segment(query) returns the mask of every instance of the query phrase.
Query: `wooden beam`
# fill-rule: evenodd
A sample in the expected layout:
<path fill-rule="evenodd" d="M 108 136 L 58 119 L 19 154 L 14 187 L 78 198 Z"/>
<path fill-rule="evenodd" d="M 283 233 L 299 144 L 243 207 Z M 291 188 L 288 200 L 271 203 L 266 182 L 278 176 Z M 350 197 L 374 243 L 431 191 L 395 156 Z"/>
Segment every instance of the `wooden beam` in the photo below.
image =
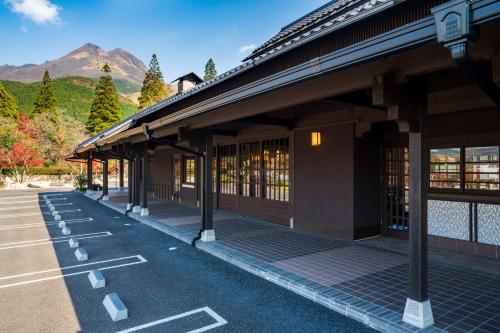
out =
<path fill-rule="evenodd" d="M 241 122 L 263 125 L 269 125 L 274 126 L 285 127 L 289 129 L 293 129 L 294 125 L 294 121 L 292 119 L 274 118 L 270 117 L 266 115 L 260 115 L 256 116 L 239 119 L 236 121 Z"/>

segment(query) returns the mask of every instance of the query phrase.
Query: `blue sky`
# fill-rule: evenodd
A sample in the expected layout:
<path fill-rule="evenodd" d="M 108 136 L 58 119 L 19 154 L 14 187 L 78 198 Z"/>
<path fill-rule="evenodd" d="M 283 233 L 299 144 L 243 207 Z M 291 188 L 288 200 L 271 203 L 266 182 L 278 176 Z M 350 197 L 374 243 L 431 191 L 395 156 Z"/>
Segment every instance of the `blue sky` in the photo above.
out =
<path fill-rule="evenodd" d="M 87 42 L 92 42 L 108 50 L 120 47 L 137 56 L 147 65 L 152 53 L 157 53 L 161 67 L 167 80 L 172 80 L 181 75 L 193 71 L 201 75 L 207 59 L 213 57 L 220 73 L 238 65 L 245 56 L 250 52 L 252 45 L 259 45 L 278 31 L 283 26 L 327 2 L 326 0 L 143 0 L 0 0 L 0 38 L 3 46 L 0 55 L 0 64 L 21 65 L 27 63 L 41 63 L 46 60 L 57 58 L 82 45 Z"/>

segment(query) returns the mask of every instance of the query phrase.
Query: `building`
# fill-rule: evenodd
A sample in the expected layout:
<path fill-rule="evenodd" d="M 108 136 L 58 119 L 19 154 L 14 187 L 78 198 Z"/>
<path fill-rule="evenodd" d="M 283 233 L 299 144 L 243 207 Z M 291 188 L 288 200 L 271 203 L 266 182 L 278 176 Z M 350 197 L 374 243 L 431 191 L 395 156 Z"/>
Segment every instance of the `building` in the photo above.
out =
<path fill-rule="evenodd" d="M 148 214 L 148 195 L 202 206 L 202 241 L 212 241 L 218 236 L 212 222 L 213 209 L 220 209 L 302 229 L 349 239 L 359 239 L 380 234 L 410 240 L 410 291 L 405 312 L 405 321 L 422 328 L 433 324 L 427 289 L 427 245 L 500 260 L 500 49 L 500 2 L 491 0 L 447 1 L 338 0 L 329 3 L 283 28 L 278 34 L 259 47 L 239 66 L 208 81 L 199 83 L 169 98 L 144 110 L 82 143 L 75 150 L 72 158 L 106 160 L 116 158 L 129 160 L 129 208 L 137 213 Z"/>

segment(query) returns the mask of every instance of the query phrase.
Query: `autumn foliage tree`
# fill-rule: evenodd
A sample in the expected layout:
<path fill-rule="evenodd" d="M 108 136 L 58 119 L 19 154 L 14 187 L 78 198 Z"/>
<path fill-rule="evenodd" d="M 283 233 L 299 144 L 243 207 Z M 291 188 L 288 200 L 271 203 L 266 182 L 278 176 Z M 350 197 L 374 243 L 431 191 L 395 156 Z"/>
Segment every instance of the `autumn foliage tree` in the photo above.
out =
<path fill-rule="evenodd" d="M 22 183 L 33 167 L 40 166 L 43 162 L 43 158 L 41 158 L 37 150 L 30 147 L 22 142 L 15 142 L 10 150 L 4 148 L 0 149 L 0 169 L 9 169 L 15 181 L 19 183 Z"/>

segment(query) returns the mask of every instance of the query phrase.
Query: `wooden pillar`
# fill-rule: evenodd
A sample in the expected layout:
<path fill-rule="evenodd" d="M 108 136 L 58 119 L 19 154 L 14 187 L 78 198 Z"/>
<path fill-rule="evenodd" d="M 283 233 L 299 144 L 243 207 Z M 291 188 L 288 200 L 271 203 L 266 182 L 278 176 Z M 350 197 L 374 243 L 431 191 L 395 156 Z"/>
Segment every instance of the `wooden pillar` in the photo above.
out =
<path fill-rule="evenodd" d="M 203 158 L 202 168 L 202 226 L 201 241 L 215 241 L 215 236 L 213 224 L 213 180 L 212 176 L 213 160 L 213 136 L 211 130 L 207 129 L 205 133 L 205 154 Z"/>
<path fill-rule="evenodd" d="M 107 158 L 105 158 L 103 162 L 103 193 L 102 200 L 109 200 L 109 162 Z"/>
<path fill-rule="evenodd" d="M 421 83 L 411 88 L 416 95 L 416 115 L 414 124 L 410 124 L 409 143 L 409 162 L 410 166 L 409 173 L 409 295 L 406 305 L 403 320 L 408 323 L 421 328 L 432 326 L 434 322 L 428 294 L 427 263 L 427 196 L 429 185 L 429 159 L 427 127 L 427 94 L 426 87 Z"/>
<path fill-rule="evenodd" d="M 133 187 L 134 180 L 134 176 L 133 172 L 134 166 L 133 161 L 134 160 L 130 159 L 127 161 L 128 165 L 128 199 L 127 210 L 131 210 L 133 206 L 133 191 L 134 185 Z"/>
<path fill-rule="evenodd" d="M 87 193 L 92 193 L 93 189 L 92 185 L 93 183 L 93 179 L 92 166 L 92 161 L 91 156 L 89 156 L 87 162 Z"/>
<path fill-rule="evenodd" d="M 216 193 L 216 210 L 220 209 L 220 202 L 221 182 L 221 171 L 220 173 L 221 167 L 220 146 L 218 143 L 216 146 L 216 187 L 215 185 Z"/>
<path fill-rule="evenodd" d="M 122 157 L 119 161 L 119 186 L 120 190 L 123 190 L 124 188 L 124 160 Z"/>
<path fill-rule="evenodd" d="M 141 196 L 140 187 L 140 166 L 141 160 L 138 156 L 134 159 L 133 178 L 133 208 L 132 208 L 134 213 L 140 213 L 141 208 L 140 203 L 140 194 Z"/>
<path fill-rule="evenodd" d="M 144 151 L 144 156 L 142 160 L 142 173 L 143 177 L 142 188 L 142 204 L 141 215 L 144 216 L 149 215 L 148 206 L 148 199 L 149 177 L 149 154 L 146 149 L 145 153 Z"/>

